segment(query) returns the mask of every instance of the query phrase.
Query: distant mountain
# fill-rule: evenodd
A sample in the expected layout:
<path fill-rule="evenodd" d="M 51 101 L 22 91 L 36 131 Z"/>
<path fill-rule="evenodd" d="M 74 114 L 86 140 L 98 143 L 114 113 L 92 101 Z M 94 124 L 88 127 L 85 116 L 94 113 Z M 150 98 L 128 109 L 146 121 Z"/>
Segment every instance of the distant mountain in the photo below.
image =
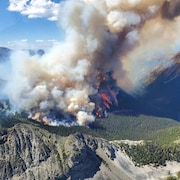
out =
<path fill-rule="evenodd" d="M 161 67 L 157 68 L 151 72 L 150 76 L 146 79 L 145 86 L 145 92 L 142 96 L 138 96 L 139 101 L 143 104 L 148 105 L 149 109 L 147 109 L 147 112 L 157 115 L 167 117 L 173 118 L 179 121 L 180 121 L 180 53 L 177 53 L 171 60 L 169 60 L 173 62 L 171 66 L 164 68 Z"/>
<path fill-rule="evenodd" d="M 5 47 L 0 47 L 0 63 L 5 61 L 8 60 L 10 55 L 13 50 L 10 49 Z M 23 51 L 27 51 L 29 54 L 30 55 L 32 56 L 38 54 L 36 55 L 43 56 L 45 53 L 45 51 L 41 49 L 33 50 L 35 49 L 23 49 Z"/>
<path fill-rule="evenodd" d="M 0 64 L 3 63 L 9 62 L 8 61 L 9 59 L 11 54 L 13 51 L 14 50 L 4 47 L 0 47 Z M 41 49 L 36 50 L 32 50 L 28 49 L 29 50 L 23 50 L 30 54 L 31 56 L 36 55 L 43 56 L 45 53 L 45 51 Z M 0 77 L 0 88 L 1 88 L 5 85 L 6 81 L 1 78 L 3 77 Z"/>
<path fill-rule="evenodd" d="M 10 55 L 11 51 L 9 48 L 4 47 L 0 47 L 0 62 L 6 61 Z"/>
<path fill-rule="evenodd" d="M 129 94 L 126 92 L 120 89 L 120 90 L 117 96 L 118 102 L 118 108 L 112 110 L 115 112 L 119 114 L 126 114 L 128 115 L 133 114 L 131 115 L 144 114 L 157 116 L 171 118 L 180 121 L 180 52 L 175 55 L 169 60 L 171 65 L 170 65 L 166 67 L 159 67 L 155 69 L 143 80 L 144 92 L 142 93 L 136 93 L 133 95 Z"/>
<path fill-rule="evenodd" d="M 31 56 L 36 55 L 36 54 L 40 56 L 43 56 L 45 53 L 45 51 L 41 49 L 37 49 L 39 50 L 25 50 L 28 51 Z"/>

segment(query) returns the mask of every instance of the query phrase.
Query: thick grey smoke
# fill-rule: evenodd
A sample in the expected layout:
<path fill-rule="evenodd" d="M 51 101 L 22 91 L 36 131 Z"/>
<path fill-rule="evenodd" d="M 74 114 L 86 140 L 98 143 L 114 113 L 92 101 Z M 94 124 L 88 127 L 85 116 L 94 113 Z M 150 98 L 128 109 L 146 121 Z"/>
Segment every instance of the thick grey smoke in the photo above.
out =
<path fill-rule="evenodd" d="M 89 95 L 97 91 L 95 84 L 98 67 L 105 72 L 114 71 L 114 77 L 122 88 L 128 91 L 132 91 L 137 82 L 136 80 L 141 74 L 141 70 L 146 64 L 145 60 L 152 56 L 153 53 L 161 53 L 165 50 L 169 52 L 177 39 L 174 34 L 170 35 L 168 33 L 172 31 L 178 35 L 180 32 L 178 17 L 168 22 L 161 13 L 163 11 L 165 0 L 103 0 L 99 1 L 95 0 L 66 0 L 60 6 L 58 22 L 65 32 L 65 38 L 63 42 L 49 50 L 45 55 L 41 57 L 37 55 L 31 56 L 25 52 L 19 51 L 12 54 L 11 59 L 11 70 L 7 78 L 7 85 L 3 91 L 8 97 L 12 105 L 14 110 L 26 110 L 32 118 L 50 124 L 60 124 L 51 114 L 53 109 L 63 114 L 71 114 L 75 116 L 79 125 L 84 125 L 95 120 L 95 118 L 92 114 L 94 107 L 94 103 L 90 102 Z"/>
<path fill-rule="evenodd" d="M 162 16 L 163 18 L 172 19 L 180 15 L 180 1 L 178 0 L 174 0 L 172 1 L 165 1 L 162 7 Z"/>

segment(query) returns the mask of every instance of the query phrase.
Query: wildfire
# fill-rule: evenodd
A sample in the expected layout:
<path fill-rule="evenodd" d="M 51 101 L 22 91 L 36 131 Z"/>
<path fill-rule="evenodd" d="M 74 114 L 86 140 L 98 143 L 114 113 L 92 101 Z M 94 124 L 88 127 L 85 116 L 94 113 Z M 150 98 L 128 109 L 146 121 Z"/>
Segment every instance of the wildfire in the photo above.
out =
<path fill-rule="evenodd" d="M 118 88 L 116 82 L 117 80 L 119 88 L 123 88 L 129 92 L 135 90 L 145 90 L 143 89 L 136 89 L 143 87 L 139 79 L 144 79 L 155 65 L 161 66 L 164 61 L 153 61 L 153 63 L 146 63 L 146 53 L 149 58 L 159 54 L 166 54 L 176 49 L 177 44 L 180 32 L 179 23 L 179 14 L 180 1 L 176 0 L 152 0 L 148 1 L 138 0 L 103 0 L 99 1 L 91 0 L 80 0 L 72 1 L 61 1 L 57 6 L 59 10 L 58 14 L 57 21 L 63 32 L 63 40 L 49 48 L 45 55 L 41 56 L 32 54 L 23 50 L 13 51 L 6 62 L 1 63 L 1 86 L 0 97 L 7 99 L 11 102 L 11 109 L 19 111 L 26 110 L 30 117 L 39 122 L 54 124 L 83 125 L 94 122 L 94 116 L 101 117 L 106 117 L 108 111 L 115 110 L 118 104 L 117 98 Z M 21 1 L 14 1 L 21 3 L 28 6 L 27 0 Z M 141 74 L 141 69 L 148 69 L 145 74 Z M 167 36 L 171 31 L 177 36 Z M 154 32 L 154 24 L 159 25 Z M 43 121 L 44 116 L 48 118 L 49 122 L 45 118 Z M 164 34 L 158 34 L 164 30 Z M 144 58 L 144 54 L 138 52 L 146 52 Z M 133 67 L 137 62 L 137 68 Z M 149 39 L 148 44 L 145 39 Z M 0 103 L 0 107 L 5 108 Z M 97 93 L 92 95 L 95 91 Z"/>
<path fill-rule="evenodd" d="M 95 110 L 95 114 L 97 118 L 104 118 L 108 117 L 108 112 L 107 114 L 106 108 L 98 106 L 97 106 Z"/>
<path fill-rule="evenodd" d="M 108 104 L 112 104 L 111 100 L 110 99 L 106 93 L 104 92 L 101 93 L 102 100 L 103 98 L 104 103 Z"/>
<path fill-rule="evenodd" d="M 117 89 L 116 83 L 112 76 L 112 73 L 108 72 L 106 73 L 104 72 L 100 69 L 98 69 L 98 71 L 96 81 L 96 86 L 98 90 L 98 93 L 90 96 L 90 100 L 95 103 L 94 115 L 99 118 L 103 118 L 108 116 L 108 114 L 107 112 L 111 110 L 113 107 L 117 107 L 118 103 L 118 101 L 116 97 L 117 95 Z"/>

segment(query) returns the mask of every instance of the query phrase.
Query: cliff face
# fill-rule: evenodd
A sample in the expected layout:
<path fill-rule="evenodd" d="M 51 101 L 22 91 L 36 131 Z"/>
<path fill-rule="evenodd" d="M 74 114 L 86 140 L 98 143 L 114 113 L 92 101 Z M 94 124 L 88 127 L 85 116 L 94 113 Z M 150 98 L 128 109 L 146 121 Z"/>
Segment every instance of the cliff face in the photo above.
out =
<path fill-rule="evenodd" d="M 61 137 L 54 134 L 51 134 L 44 130 L 30 125 L 18 124 L 12 128 L 8 130 L 4 130 L 0 132 L 0 179 L 10 179 L 27 180 L 44 179 L 42 180 L 51 179 L 70 179 L 74 180 L 85 179 L 95 179 L 100 177 L 104 179 L 120 179 L 120 177 L 124 177 L 121 179 L 130 179 L 125 173 L 118 171 L 115 167 L 111 168 L 111 165 L 114 160 L 116 156 L 117 148 L 113 145 L 112 145 L 107 141 L 101 139 L 97 139 L 90 136 L 79 134 L 71 135 L 67 137 Z"/>

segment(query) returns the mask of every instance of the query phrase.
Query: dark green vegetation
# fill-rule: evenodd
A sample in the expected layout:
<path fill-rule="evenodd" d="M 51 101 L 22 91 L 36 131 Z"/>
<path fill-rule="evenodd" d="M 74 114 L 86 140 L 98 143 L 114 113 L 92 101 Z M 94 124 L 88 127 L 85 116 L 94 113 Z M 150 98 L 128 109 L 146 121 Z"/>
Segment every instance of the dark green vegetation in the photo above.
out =
<path fill-rule="evenodd" d="M 97 119 L 97 121 L 91 127 L 91 128 L 75 126 L 70 128 L 61 126 L 60 127 L 56 127 L 44 126 L 42 127 L 53 133 L 60 134 L 58 135 L 65 136 L 78 132 L 80 132 L 93 135 L 93 136 L 100 137 L 110 140 L 121 140 L 125 139 L 134 140 L 151 140 L 162 145 L 168 145 L 172 143 L 173 142 L 180 140 L 180 123 L 170 119 L 160 118 L 149 116 L 144 116 L 144 115 L 133 117 L 135 116 L 122 116 L 111 114 L 110 114 L 108 118 L 102 119 Z"/>
<path fill-rule="evenodd" d="M 170 131 L 174 128 L 178 129 L 177 130 L 174 134 L 174 135 L 171 139 L 167 139 L 170 137 L 167 134 L 166 142 L 167 144 L 173 141 L 177 140 L 178 136 L 180 139 L 180 123 L 175 121 L 171 119 L 154 117 L 152 116 L 147 116 L 143 115 L 137 116 L 122 116 L 111 114 L 110 114 L 109 118 L 105 119 L 100 119 L 97 121 L 100 127 L 102 127 L 101 133 L 103 134 L 102 131 L 104 130 L 104 137 L 110 140 L 126 139 L 133 140 L 152 140 L 157 141 L 161 143 L 162 133 L 163 135 Z M 164 142 L 165 140 L 163 136 Z"/>
<path fill-rule="evenodd" d="M 63 126 L 55 127 L 44 125 L 32 120 L 27 120 L 26 114 L 15 114 L 17 115 L 6 117 L 0 117 L 0 127 L 7 128 L 12 126 L 17 123 L 28 123 L 45 129 L 52 133 L 58 134 L 62 136 L 67 136 L 74 133 L 79 132 L 92 135 L 97 137 L 101 137 L 110 140 L 121 140 L 125 139 L 134 140 L 151 140 L 161 145 L 168 145 L 172 143 L 172 142 L 176 142 L 180 141 L 180 123 L 171 119 L 154 117 L 152 116 L 147 116 L 143 115 L 137 116 L 123 116 L 112 114 L 110 114 L 108 118 L 101 119 L 97 119 L 95 123 L 90 127 L 82 127 L 78 126 L 66 127 Z"/>
<path fill-rule="evenodd" d="M 150 164 L 154 165 L 156 167 L 160 166 L 164 166 L 166 165 L 166 161 L 175 161 L 180 162 L 180 146 L 176 145 L 171 146 L 167 147 L 163 147 L 155 143 L 151 142 L 146 142 L 143 144 L 133 145 L 129 145 L 125 143 L 120 143 L 119 145 L 122 151 L 125 151 L 126 153 L 132 160 L 135 164 L 137 166 L 141 166 L 145 165 Z"/>

